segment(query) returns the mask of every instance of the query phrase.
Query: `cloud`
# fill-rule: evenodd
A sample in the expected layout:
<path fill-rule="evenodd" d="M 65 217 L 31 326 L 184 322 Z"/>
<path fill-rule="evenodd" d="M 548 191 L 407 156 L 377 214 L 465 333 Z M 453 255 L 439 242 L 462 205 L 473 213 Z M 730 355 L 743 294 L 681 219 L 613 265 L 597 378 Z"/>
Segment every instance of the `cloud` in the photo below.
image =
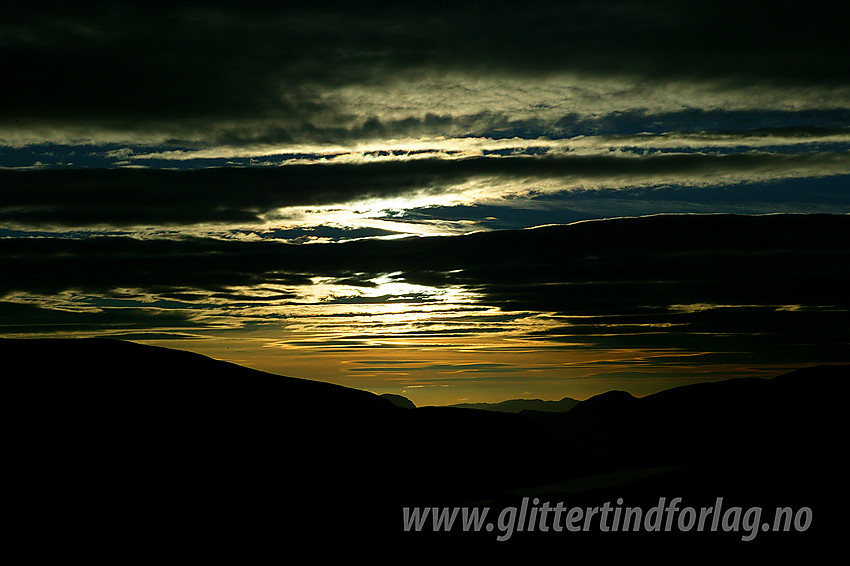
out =
<path fill-rule="evenodd" d="M 355 164 L 293 165 L 271 168 L 214 168 L 188 171 L 135 169 L 0 170 L 3 200 L 0 206 L 0 218 L 7 228 L 174 226 L 206 223 L 268 228 L 292 215 L 309 215 L 309 207 L 383 199 L 383 208 L 428 206 L 458 202 L 493 204 L 501 200 L 573 190 L 637 187 L 670 184 L 689 186 L 715 186 L 723 183 L 752 182 L 785 178 L 835 175 L 850 172 L 850 151 L 790 154 L 754 152 L 727 155 L 691 153 L 637 155 L 624 153 L 443 159 L 435 158 Z M 323 222 L 329 222 L 328 211 L 322 210 Z M 287 207 L 302 207 L 301 211 L 285 211 Z M 404 196 L 394 205 L 391 199 Z"/>
<path fill-rule="evenodd" d="M 135 339 L 178 339 L 192 335 L 177 330 L 198 331 L 210 328 L 208 321 L 195 320 L 195 313 L 175 309 L 125 308 L 102 308 L 92 311 L 66 311 L 50 308 L 50 301 L 45 301 L 43 305 L 4 301 L 0 301 L 0 319 L 3 323 L 0 327 L 0 335 L 19 335 L 23 336 L 45 332 L 55 336 L 60 335 L 73 336 L 83 334 L 93 334 L 114 336 L 131 336 Z"/>
<path fill-rule="evenodd" d="M 516 4 L 500 1 L 411 6 L 366 3 L 344 8 L 289 6 L 268 2 L 162 5 L 122 0 L 88 8 L 38 2 L 7 10 L 0 24 L 0 61 L 15 87 L 0 91 L 0 137 L 5 143 L 138 141 L 163 145 L 255 142 L 322 143 L 391 137 L 404 130 L 413 135 L 474 132 L 507 126 L 532 114 L 564 115 L 574 110 L 583 116 L 649 107 L 651 113 L 695 105 L 699 108 L 785 105 L 786 109 L 847 107 L 850 70 L 842 18 L 826 3 L 713 1 L 696 6 L 656 0 Z"/>
<path fill-rule="evenodd" d="M 836 344 L 842 334 L 840 319 L 850 308 L 847 298 L 847 215 L 743 217 L 716 215 L 710 216 L 664 216 L 591 222 L 518 231 L 489 232 L 464 236 L 355 241 L 343 244 L 289 245 L 270 241 L 182 240 L 143 240 L 115 237 L 74 240 L 33 238 L 0 240 L 6 271 L 0 288 L 8 304 L 38 306 L 38 322 L 50 321 L 49 308 L 97 321 L 99 311 L 128 315 L 145 306 L 159 313 L 177 312 L 181 329 L 184 322 L 235 325 L 299 320 L 303 324 L 316 313 L 335 314 L 337 321 L 312 319 L 320 336 L 349 340 L 335 331 L 362 334 L 367 327 L 351 313 L 371 311 L 376 325 L 363 339 L 384 337 L 387 324 L 395 325 L 390 336 L 460 336 L 512 328 L 557 342 L 653 345 L 669 347 L 708 340 L 699 335 L 744 335 L 771 336 L 781 344 L 809 343 Z M 406 295 L 411 286 L 429 286 L 427 295 L 404 297 L 410 306 L 389 312 L 387 321 L 374 308 L 399 304 L 383 285 L 389 285 Z M 502 313 L 519 315 L 508 322 L 494 313 L 468 311 L 471 306 L 497 307 Z M 360 289 L 360 299 L 324 302 L 347 289 Z M 528 312 L 553 317 L 548 324 L 526 316 Z M 103 324 L 117 330 L 121 323 L 103 314 Z M 373 288 L 357 284 L 371 279 L 384 282 Z M 21 312 L 13 318 L 25 325 L 29 315 Z M 453 315 L 472 317 L 454 322 Z"/>

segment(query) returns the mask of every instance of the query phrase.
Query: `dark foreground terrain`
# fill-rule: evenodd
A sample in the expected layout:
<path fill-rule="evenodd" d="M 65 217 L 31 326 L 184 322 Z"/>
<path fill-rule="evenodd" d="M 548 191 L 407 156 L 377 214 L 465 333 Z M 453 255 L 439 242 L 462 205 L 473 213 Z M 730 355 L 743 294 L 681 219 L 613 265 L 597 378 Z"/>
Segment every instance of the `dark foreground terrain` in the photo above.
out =
<path fill-rule="evenodd" d="M 47 554 L 109 561 L 130 558 L 285 558 L 302 546 L 315 555 L 366 551 L 383 559 L 466 550 L 481 558 L 489 552 L 556 559 L 649 556 L 656 562 L 689 562 L 688 558 L 713 553 L 766 556 L 818 552 L 843 540 L 846 520 L 845 425 L 847 366 L 814 367 L 769 379 L 741 379 L 676 388 L 640 399 L 615 391 L 579 403 L 567 412 L 525 411 L 514 413 L 443 407 L 403 408 L 382 397 L 334 385 L 267 374 L 190 353 L 104 339 L 79 340 L 0 340 L 7 414 L 6 489 L 12 536 L 34 558 Z M 660 499 L 683 498 L 679 507 L 712 507 L 721 496 L 725 508 L 762 506 L 762 522 L 772 521 L 775 507 L 810 508 L 811 523 L 804 531 L 774 532 L 726 532 L 541 532 L 516 529 L 506 541 L 496 541 L 503 529 L 462 532 L 459 520 L 452 532 L 435 533 L 429 521 L 422 532 L 404 532 L 403 507 L 490 506 L 493 524 L 502 508 L 521 506 L 524 499 L 597 508 L 608 502 L 651 509 Z"/>

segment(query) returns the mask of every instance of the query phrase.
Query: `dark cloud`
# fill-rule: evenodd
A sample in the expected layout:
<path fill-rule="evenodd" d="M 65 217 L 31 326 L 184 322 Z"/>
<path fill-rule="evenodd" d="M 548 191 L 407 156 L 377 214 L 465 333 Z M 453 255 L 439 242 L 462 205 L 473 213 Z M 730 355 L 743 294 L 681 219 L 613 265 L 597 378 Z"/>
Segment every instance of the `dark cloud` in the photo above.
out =
<path fill-rule="evenodd" d="M 185 329 L 195 331 L 209 328 L 209 323 L 195 319 L 197 314 L 188 310 L 172 309 L 155 309 L 147 307 L 106 307 L 94 308 L 88 311 L 58 310 L 35 304 L 24 304 L 0 301 L 0 334 L 79 333 L 121 334 L 134 336 L 134 340 L 147 337 L 166 338 L 170 339 L 184 337 L 185 333 L 173 332 L 177 329 Z M 155 329 L 164 329 L 164 332 L 150 332 Z"/>
<path fill-rule="evenodd" d="M 290 288 L 294 294 L 317 277 L 349 283 L 392 273 L 395 281 L 442 286 L 458 286 L 478 293 L 479 304 L 495 306 L 508 313 L 548 313 L 563 323 L 531 336 L 552 342 L 617 349 L 664 348 L 685 352 L 752 352 L 752 356 L 803 362 L 837 359 L 850 339 L 844 323 L 850 304 L 846 290 L 850 281 L 850 217 L 843 215 L 772 215 L 755 217 L 714 215 L 706 216 L 662 216 L 589 222 L 519 231 L 480 233 L 465 236 L 356 241 L 342 244 L 290 245 L 267 241 L 246 242 L 217 240 L 149 241 L 115 237 L 78 240 L 42 239 L 0 239 L 5 275 L 0 284 L 0 292 L 43 297 L 43 307 L 3 303 L 4 332 L 44 325 L 49 327 L 126 329 L 203 326 L 198 295 L 217 298 L 224 309 L 258 299 L 255 293 L 231 291 L 232 287 Z M 138 292 L 179 302 L 173 306 L 154 302 L 155 310 L 106 308 L 103 314 L 51 311 L 49 296 L 71 289 L 76 293 L 131 298 Z M 409 335 L 458 336 L 468 334 L 466 328 L 412 329 Z M 278 291 L 270 300 L 287 302 L 290 294 Z M 349 346 L 358 340 L 350 336 L 339 343 Z"/>
<path fill-rule="evenodd" d="M 16 227 L 172 225 L 200 223 L 253 223 L 280 207 L 344 203 L 361 198 L 398 196 L 412 191 L 447 192 L 451 184 L 478 177 L 513 179 L 578 178 L 610 179 L 621 182 L 642 183 L 658 175 L 697 175 L 746 174 L 768 171 L 772 174 L 802 170 L 820 174 L 847 170 L 848 152 L 803 153 L 786 155 L 753 152 L 727 155 L 707 154 L 655 154 L 642 157 L 616 155 L 576 155 L 533 157 L 445 159 L 434 158 L 361 164 L 299 165 L 271 168 L 216 168 L 186 171 L 133 169 L 0 170 L 0 223 Z"/>
<path fill-rule="evenodd" d="M 104 237 L 80 239 L 20 238 L 0 239 L 5 274 L 0 289 L 52 293 L 71 288 L 94 291 L 133 287 L 157 291 L 198 288 L 216 292 L 230 287 L 269 284 L 297 286 L 310 284 L 312 276 L 332 277 L 350 283 L 392 273 L 395 280 L 436 285 L 460 284 L 484 290 L 501 304 L 574 314 L 594 312 L 593 302 L 611 305 L 606 310 L 617 311 L 621 304 L 662 305 L 702 302 L 722 304 L 797 304 L 846 304 L 842 285 L 848 248 L 847 215 L 772 215 L 755 217 L 710 215 L 706 216 L 662 216 L 589 222 L 516 231 L 479 233 L 458 237 L 438 237 L 356 241 L 340 244 L 291 245 L 272 241 L 236 241 L 190 238 L 179 240 L 142 240 L 126 237 Z M 716 285 L 727 276 L 734 277 L 735 285 Z M 554 292 L 541 294 L 538 285 L 551 285 Z M 806 283 L 811 274 L 825 274 L 821 279 Z"/>
<path fill-rule="evenodd" d="M 846 304 L 835 309 L 787 310 L 771 306 L 746 306 L 720 306 L 696 312 L 685 312 L 660 308 L 651 313 L 573 319 L 571 325 L 544 330 L 532 334 L 548 341 L 573 345 L 580 344 L 586 347 L 601 347 L 613 350 L 655 350 L 662 349 L 697 355 L 700 364 L 712 361 L 719 363 L 797 363 L 807 358 L 824 362 L 846 361 L 846 350 L 850 337 L 844 328 L 847 315 Z M 657 366 L 664 363 L 664 358 L 654 357 L 643 362 Z M 682 357 L 670 356 L 671 363 L 682 364 Z"/>
<path fill-rule="evenodd" d="M 0 51 L 6 87 L 0 93 L 2 120 L 10 127 L 98 126 L 106 129 L 170 132 L 175 140 L 217 123 L 217 141 L 243 141 L 252 137 L 287 142 L 306 137 L 319 118 L 346 119 L 345 110 L 320 96 L 329 88 L 348 85 L 373 85 L 392 77 L 427 71 L 478 75 L 527 77 L 567 71 L 599 76 L 622 74 L 643 78 L 714 80 L 737 85 L 846 85 L 850 79 L 846 28 L 833 3 L 712 1 L 695 4 L 662 0 L 612 1 L 547 3 L 485 2 L 413 5 L 362 2 L 345 7 L 290 5 L 268 2 L 158 4 L 149 2 L 120 1 L 76 7 L 63 3 L 28 3 L 5 9 L 0 22 Z M 255 123 L 279 118 L 260 133 Z M 365 122 L 362 135 L 381 125 Z"/>

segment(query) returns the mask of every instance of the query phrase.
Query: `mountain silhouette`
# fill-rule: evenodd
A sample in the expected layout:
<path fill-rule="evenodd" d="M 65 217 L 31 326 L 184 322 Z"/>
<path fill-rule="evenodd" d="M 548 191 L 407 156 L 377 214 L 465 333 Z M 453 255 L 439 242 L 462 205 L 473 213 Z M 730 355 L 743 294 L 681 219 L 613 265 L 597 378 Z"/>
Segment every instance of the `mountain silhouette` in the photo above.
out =
<path fill-rule="evenodd" d="M 407 398 L 403 396 L 394 394 L 385 393 L 380 396 L 385 399 L 386 399 L 395 405 L 402 408 L 412 409 L 416 408 L 415 404 Z"/>
<path fill-rule="evenodd" d="M 32 486 L 32 498 L 21 512 L 35 522 L 44 505 L 54 509 L 49 521 L 67 536 L 63 544 L 85 546 L 103 538 L 134 545 L 137 536 L 163 538 L 179 531 L 182 544 L 199 544 L 223 528 L 227 536 L 212 537 L 220 552 L 240 550 L 248 540 L 278 533 L 296 533 L 300 541 L 324 538 L 376 544 L 401 531 L 401 506 L 446 504 L 538 480 L 542 473 L 519 458 L 506 458 L 506 450 L 542 452 L 558 440 L 537 423 L 516 415 L 436 407 L 406 410 L 377 395 L 331 384 L 274 375 L 184 352 L 106 339 L 0 340 L 0 352 L 5 360 L 15 359 L 20 370 L 4 379 L 8 398 L 14 401 L 14 476 Z M 557 460 L 581 459 L 563 451 Z"/>
<path fill-rule="evenodd" d="M 733 450 L 747 456 L 779 450 L 814 450 L 829 432 L 836 429 L 840 413 L 834 393 L 844 387 L 850 377 L 850 365 L 806 368 L 770 379 L 744 378 L 699 383 L 677 387 L 639 398 L 625 392 L 611 391 L 580 402 L 568 413 L 549 413 L 526 411 L 521 414 L 542 424 L 570 442 L 596 450 L 667 454 L 696 457 L 711 449 Z M 801 391 L 809 392 L 807 397 L 802 397 Z"/>
<path fill-rule="evenodd" d="M 503 412 L 514 413 L 518 413 L 525 410 L 543 411 L 550 412 L 565 412 L 573 408 L 578 402 L 577 400 L 567 397 L 557 401 L 552 401 L 536 399 L 513 399 L 495 403 L 464 403 L 451 405 L 452 407 L 477 409 Z"/>
<path fill-rule="evenodd" d="M 779 556 L 792 551 L 806 552 L 835 544 L 841 537 L 840 526 L 846 522 L 846 482 L 839 445 L 846 429 L 845 407 L 850 365 L 809 367 L 769 379 L 742 378 L 680 386 L 638 399 L 625 392 L 609 392 L 583 401 L 567 413 L 524 412 L 520 414 L 538 422 L 570 444 L 590 451 L 594 460 L 605 461 L 611 470 L 658 470 L 662 472 L 637 481 L 593 488 L 572 501 L 613 501 L 619 498 L 649 506 L 657 502 L 658 496 L 681 497 L 695 505 L 709 506 L 718 497 L 771 511 L 780 508 L 810 508 L 818 521 L 818 528 L 785 539 L 775 533 L 762 534 L 756 544 L 741 547 L 735 537 L 710 539 L 712 548 Z M 669 540 L 669 548 L 685 548 L 705 542 L 685 535 Z M 558 500 L 561 496 L 555 487 L 541 499 Z M 648 540 L 634 541 L 637 549 Z M 538 544 L 550 542 L 544 538 Z"/>
<path fill-rule="evenodd" d="M 844 514 L 837 502 L 846 485 L 839 460 L 843 447 L 846 366 L 809 368 L 770 379 L 743 379 L 690 385 L 639 398 L 613 391 L 581 402 L 567 412 L 524 411 L 515 413 L 447 407 L 402 408 L 382 396 L 331 384 L 270 374 L 190 353 L 106 339 L 2 339 L 0 350 L 10 369 L 4 377 L 11 437 L 7 447 L 7 485 L 20 502 L 9 507 L 16 520 L 10 534 L 33 546 L 46 539 L 70 553 L 104 559 L 113 556 L 161 556 L 164 551 L 241 559 L 286 547 L 456 550 L 462 548 L 503 552 L 565 546 L 565 539 L 529 532 L 501 547 L 492 533 L 413 533 L 402 530 L 402 507 L 456 505 L 508 505 L 532 488 L 539 497 L 595 505 L 618 498 L 648 504 L 662 495 L 687 497 L 699 503 L 721 495 L 742 504 L 811 506 L 818 523 L 806 535 L 787 538 L 808 549 L 835 540 Z M 629 552 L 644 548 L 684 549 L 694 545 L 741 550 L 740 535 L 721 537 L 626 537 Z M 602 535 L 585 534 L 567 541 L 573 554 L 612 550 Z M 747 548 L 765 552 L 783 540 L 769 533 Z"/>

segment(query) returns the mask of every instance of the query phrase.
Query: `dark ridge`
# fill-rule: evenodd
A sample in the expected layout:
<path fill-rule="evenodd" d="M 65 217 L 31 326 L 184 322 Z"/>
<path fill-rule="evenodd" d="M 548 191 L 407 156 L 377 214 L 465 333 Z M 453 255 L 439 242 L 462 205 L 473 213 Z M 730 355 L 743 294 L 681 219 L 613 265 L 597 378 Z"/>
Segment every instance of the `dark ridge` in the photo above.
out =
<path fill-rule="evenodd" d="M 401 395 L 400 395 L 386 393 L 381 395 L 382 398 L 386 399 L 392 403 L 392 404 L 401 408 L 412 409 L 416 408 L 415 404 L 407 398 Z"/>
<path fill-rule="evenodd" d="M 556 439 L 538 424 L 517 415 L 453 409 L 402 409 L 378 395 L 330 384 L 274 375 L 184 352 L 106 339 L 0 340 L 0 355 L 19 369 L 5 373 L 3 383 L 15 433 L 12 443 L 14 481 L 30 485 L 28 505 L 20 510 L 23 522 L 59 528 L 56 537 L 81 551 L 109 537 L 117 544 L 133 545 L 139 536 L 169 539 L 180 531 L 180 544 L 210 544 L 210 532 L 224 536 L 211 547 L 227 550 L 234 541 L 289 533 L 312 540 L 322 538 L 374 545 L 401 531 L 401 505 L 436 505 L 463 501 L 536 481 L 542 472 L 517 459 L 505 459 L 505 447 L 541 452 Z M 564 449 L 558 458 L 564 469 L 578 459 Z M 43 525 L 43 508 L 53 510 Z"/>
<path fill-rule="evenodd" d="M 530 411 L 515 414 L 447 407 L 400 408 L 384 397 L 335 385 L 274 375 L 188 353 L 105 339 L 79 340 L 0 340 L 0 352 L 10 368 L 3 380 L 11 437 L 7 447 L 7 482 L 23 500 L 10 506 L 16 520 L 9 533 L 33 545 L 49 540 L 72 555 L 83 553 L 95 559 L 127 554 L 157 556 L 167 551 L 236 558 L 302 547 L 325 550 L 362 548 L 496 551 L 561 548 L 568 542 L 573 556 L 591 556 L 609 542 L 601 532 L 569 538 L 524 532 L 506 547 L 494 541 L 498 532 L 410 533 L 402 528 L 402 507 L 455 505 L 500 507 L 518 504 L 515 493 L 533 493 L 543 501 L 593 506 L 622 497 L 632 504 L 656 504 L 659 497 L 685 497 L 690 504 L 708 504 L 720 495 L 737 504 L 809 506 L 818 526 L 796 536 L 765 535 L 758 552 L 783 551 L 788 546 L 819 548 L 834 540 L 843 512 L 837 500 L 845 485 L 840 462 L 849 365 L 811 368 L 772 379 L 731 380 L 676 388 L 643 398 L 615 391 L 583 401 L 566 413 Z M 739 533 L 697 536 L 626 537 L 624 550 L 741 549 Z M 562 491 L 563 482 L 583 483 L 583 489 Z"/>
<path fill-rule="evenodd" d="M 537 421 L 571 442 L 596 450 L 642 454 L 662 454 L 683 460 L 704 458 L 714 450 L 733 451 L 740 457 L 753 458 L 782 449 L 816 451 L 826 431 L 837 430 L 837 412 L 842 401 L 833 393 L 845 390 L 850 378 L 850 365 L 835 365 L 805 368 L 770 379 L 744 378 L 699 383 L 677 387 L 637 399 L 628 393 L 612 391 L 581 402 L 568 413 L 552 414 L 527 411 L 522 414 Z"/>
<path fill-rule="evenodd" d="M 770 379 L 735 379 L 678 387 L 642 398 L 632 398 L 623 394 L 605 394 L 580 403 L 568 413 L 525 412 L 521 414 L 542 424 L 565 440 L 607 460 L 610 469 L 668 469 L 651 477 L 612 486 L 600 486 L 580 495 L 565 495 L 573 502 L 596 506 L 619 500 L 648 509 L 662 498 L 683 497 L 684 504 L 696 508 L 711 507 L 718 498 L 737 506 L 761 508 L 766 522 L 778 508 L 810 509 L 818 525 L 804 532 L 759 534 L 753 544 L 741 542 L 741 536 L 676 533 L 654 547 L 649 538 L 624 538 L 636 549 L 691 551 L 760 555 L 781 557 L 787 552 L 804 553 L 837 545 L 846 516 L 846 478 L 844 472 L 842 439 L 847 428 L 846 404 L 850 365 L 809 367 Z M 559 501 L 566 496 L 554 488 L 549 493 L 537 495 L 541 501 Z M 533 538 L 535 544 L 547 545 L 554 542 L 543 535 Z M 584 537 L 594 545 L 609 540 L 601 537 Z M 503 499 L 500 505 L 516 504 L 516 500 Z"/>

